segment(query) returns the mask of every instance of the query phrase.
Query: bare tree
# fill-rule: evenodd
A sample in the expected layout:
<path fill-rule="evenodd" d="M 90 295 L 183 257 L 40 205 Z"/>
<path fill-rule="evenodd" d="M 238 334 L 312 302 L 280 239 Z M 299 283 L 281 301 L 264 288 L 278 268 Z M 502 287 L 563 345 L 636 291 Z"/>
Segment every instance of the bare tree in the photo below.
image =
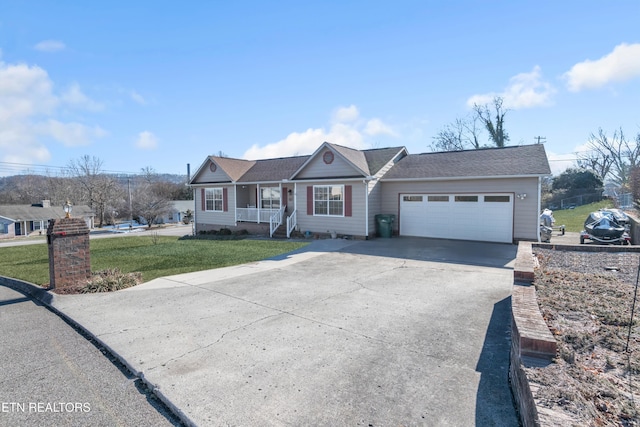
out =
<path fill-rule="evenodd" d="M 481 105 L 475 104 L 473 108 L 476 115 L 484 125 L 489 134 L 489 140 L 497 147 L 504 147 L 506 143 L 511 139 L 504 128 L 504 118 L 508 110 L 503 108 L 503 97 L 495 97 L 492 102 L 494 111 L 491 111 L 488 104 Z M 491 117 L 495 114 L 494 118 Z"/>
<path fill-rule="evenodd" d="M 599 128 L 597 133 L 591 133 L 589 137 L 588 144 L 589 152 L 579 157 L 578 165 L 593 171 L 598 174 L 603 180 L 607 179 L 614 182 L 626 190 L 628 190 L 631 170 L 638 166 L 640 161 L 640 132 L 636 135 L 635 140 L 628 139 L 621 128 L 615 130 L 610 138 L 602 128 Z"/>
<path fill-rule="evenodd" d="M 68 166 L 69 174 L 74 177 L 75 181 L 78 185 L 79 193 L 79 197 L 90 206 L 89 207 L 95 210 L 99 220 L 99 227 L 104 226 L 105 215 L 111 203 L 120 196 L 123 189 L 113 177 L 103 173 L 102 166 L 103 162 L 98 157 L 85 155 L 78 159 L 70 161 Z"/>
<path fill-rule="evenodd" d="M 132 205 L 133 215 L 145 221 L 149 228 L 160 219 L 171 211 L 172 207 L 171 199 L 165 190 L 165 182 L 161 181 L 154 169 L 150 167 L 146 167 L 141 170 L 140 179 L 136 182 Z"/>
<path fill-rule="evenodd" d="M 503 108 L 503 98 L 499 97 L 495 97 L 492 102 L 492 108 L 487 104 L 480 105 L 474 104 L 472 113 L 463 118 L 458 118 L 452 123 L 447 125 L 439 131 L 433 139 L 431 146 L 432 150 L 437 151 L 458 151 L 468 149 L 477 149 L 488 146 L 480 143 L 480 136 L 483 128 L 488 132 L 489 136 L 490 146 L 503 147 L 510 138 L 504 127 L 505 114 L 509 111 Z"/>
<path fill-rule="evenodd" d="M 477 124 L 478 120 L 477 115 L 471 115 L 465 118 L 458 118 L 452 123 L 447 125 L 442 129 L 438 133 L 433 139 L 432 149 L 435 151 L 458 151 L 468 149 L 476 149 L 480 148 L 480 143 L 478 139 L 479 131 Z"/>

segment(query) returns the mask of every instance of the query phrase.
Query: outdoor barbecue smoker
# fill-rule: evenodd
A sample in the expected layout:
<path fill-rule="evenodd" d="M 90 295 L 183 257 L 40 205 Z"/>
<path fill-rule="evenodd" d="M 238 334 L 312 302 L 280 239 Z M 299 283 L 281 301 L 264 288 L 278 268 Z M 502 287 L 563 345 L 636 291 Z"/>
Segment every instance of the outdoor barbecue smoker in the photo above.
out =
<path fill-rule="evenodd" d="M 601 209 L 601 210 L 590 213 L 584 224 L 584 229 L 580 234 L 580 243 L 584 244 L 586 240 L 606 244 L 630 244 L 630 234 L 629 236 L 630 224 L 629 218 L 624 212 L 619 209 Z"/>

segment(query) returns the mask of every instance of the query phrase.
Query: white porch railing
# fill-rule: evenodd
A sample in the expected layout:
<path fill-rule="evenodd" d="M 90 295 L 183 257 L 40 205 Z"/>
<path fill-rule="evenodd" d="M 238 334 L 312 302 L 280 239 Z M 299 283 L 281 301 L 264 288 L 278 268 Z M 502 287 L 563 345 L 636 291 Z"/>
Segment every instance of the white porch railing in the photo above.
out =
<path fill-rule="evenodd" d="M 291 234 L 292 231 L 296 228 L 297 224 L 297 211 L 294 210 L 292 214 L 288 217 L 287 218 L 286 231 L 287 229 L 287 238 L 290 238 Z"/>
<path fill-rule="evenodd" d="M 286 206 L 281 206 L 281 208 L 271 215 L 269 222 L 270 222 L 270 237 L 272 237 L 275 231 L 282 223 L 282 217 L 283 217 Z"/>
<path fill-rule="evenodd" d="M 280 211 L 280 209 L 271 209 L 263 208 L 265 209 L 251 208 L 236 208 L 236 220 L 239 221 L 252 222 L 261 223 L 265 223 L 270 221 L 271 216 Z"/>

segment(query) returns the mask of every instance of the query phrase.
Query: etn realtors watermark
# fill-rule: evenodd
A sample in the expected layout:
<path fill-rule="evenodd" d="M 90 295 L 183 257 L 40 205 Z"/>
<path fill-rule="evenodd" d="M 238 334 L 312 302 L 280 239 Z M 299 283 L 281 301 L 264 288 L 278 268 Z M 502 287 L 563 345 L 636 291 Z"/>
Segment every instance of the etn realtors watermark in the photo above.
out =
<path fill-rule="evenodd" d="M 88 402 L 0 402 L 0 413 L 74 413 L 91 412 L 91 407 Z"/>

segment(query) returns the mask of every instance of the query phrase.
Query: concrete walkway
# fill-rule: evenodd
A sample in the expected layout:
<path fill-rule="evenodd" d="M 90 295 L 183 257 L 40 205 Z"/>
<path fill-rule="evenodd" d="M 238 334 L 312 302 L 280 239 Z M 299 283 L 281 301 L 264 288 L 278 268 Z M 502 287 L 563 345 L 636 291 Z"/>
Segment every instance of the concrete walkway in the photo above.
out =
<path fill-rule="evenodd" d="M 54 296 L 51 305 L 82 325 L 157 389 L 157 393 L 178 411 L 187 422 L 199 425 L 338 425 L 518 426 L 508 386 L 509 318 L 512 266 L 517 247 L 508 245 L 407 238 L 397 238 L 358 242 L 338 240 L 316 241 L 299 253 L 251 264 L 157 279 L 129 290 L 106 294 Z"/>

